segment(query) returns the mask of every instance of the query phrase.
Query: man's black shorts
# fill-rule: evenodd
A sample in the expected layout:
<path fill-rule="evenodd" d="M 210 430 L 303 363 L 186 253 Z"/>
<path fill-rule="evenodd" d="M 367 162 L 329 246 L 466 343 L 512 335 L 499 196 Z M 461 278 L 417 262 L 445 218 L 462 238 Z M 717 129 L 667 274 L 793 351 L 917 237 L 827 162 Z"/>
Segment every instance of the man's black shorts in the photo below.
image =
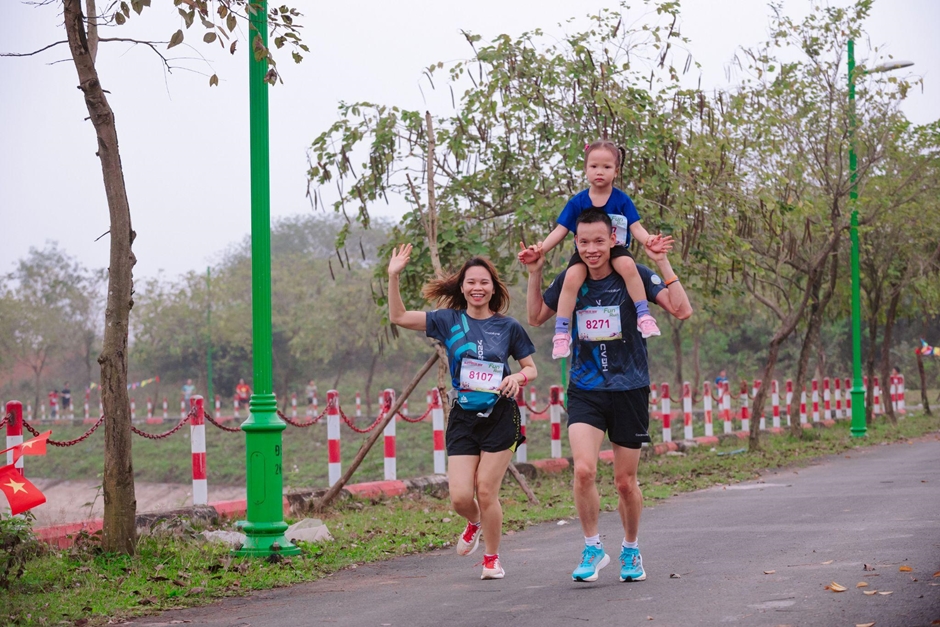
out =
<path fill-rule="evenodd" d="M 650 388 L 648 386 L 628 391 L 587 391 L 574 388 L 568 388 L 567 401 L 568 426 L 579 423 L 585 423 L 607 433 L 608 439 L 613 443 L 630 448 L 639 448 L 640 444 L 651 441 L 649 433 L 649 398 Z"/>
<path fill-rule="evenodd" d="M 626 246 L 618 245 L 611 248 L 610 259 L 612 260 L 621 257 L 628 257 L 632 259 L 635 259 Z M 568 266 L 569 268 L 575 265 L 584 263 L 576 249 L 570 260 Z"/>
<path fill-rule="evenodd" d="M 494 453 L 514 449 L 526 439 L 521 433 L 521 417 L 515 400 L 501 397 L 493 407 L 489 416 L 479 416 L 477 412 L 465 410 L 455 403 L 450 412 L 446 434 L 446 448 L 448 456 L 461 455 L 478 455 L 482 452 Z"/>

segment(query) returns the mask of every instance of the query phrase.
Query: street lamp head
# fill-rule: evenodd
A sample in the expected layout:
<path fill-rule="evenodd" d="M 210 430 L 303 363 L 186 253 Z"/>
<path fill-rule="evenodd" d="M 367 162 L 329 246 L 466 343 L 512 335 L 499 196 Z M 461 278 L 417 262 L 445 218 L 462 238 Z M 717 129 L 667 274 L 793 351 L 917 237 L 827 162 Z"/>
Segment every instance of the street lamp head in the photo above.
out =
<path fill-rule="evenodd" d="M 877 73 L 890 71 L 915 65 L 913 61 L 901 60 L 896 60 L 891 62 L 879 65 L 867 71 L 866 73 Z"/>

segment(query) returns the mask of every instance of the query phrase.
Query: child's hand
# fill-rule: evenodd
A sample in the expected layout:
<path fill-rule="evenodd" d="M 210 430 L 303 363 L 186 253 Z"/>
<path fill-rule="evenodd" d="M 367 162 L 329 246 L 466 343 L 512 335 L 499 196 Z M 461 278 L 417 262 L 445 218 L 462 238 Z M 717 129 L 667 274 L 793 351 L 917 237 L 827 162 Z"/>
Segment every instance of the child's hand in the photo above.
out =
<path fill-rule="evenodd" d="M 521 251 L 517 255 L 519 261 L 524 264 L 527 265 L 534 263 L 542 256 L 541 251 L 537 245 L 533 245 L 526 248 L 524 244 L 520 242 Z"/>
<path fill-rule="evenodd" d="M 671 251 L 673 247 L 674 239 L 670 236 L 665 236 L 661 234 L 657 234 L 648 238 L 646 244 L 647 252 L 657 255 L 667 253 Z"/>

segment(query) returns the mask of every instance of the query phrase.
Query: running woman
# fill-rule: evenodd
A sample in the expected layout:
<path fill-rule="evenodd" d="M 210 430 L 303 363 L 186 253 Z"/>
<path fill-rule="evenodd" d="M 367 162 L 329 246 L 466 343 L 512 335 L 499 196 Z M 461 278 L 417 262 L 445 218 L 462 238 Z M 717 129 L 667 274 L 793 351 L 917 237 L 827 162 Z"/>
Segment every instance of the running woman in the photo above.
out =
<path fill-rule="evenodd" d="M 481 257 L 473 257 L 456 273 L 429 281 L 423 289 L 424 297 L 442 307 L 431 312 L 406 310 L 400 294 L 400 276 L 409 261 L 413 246 L 406 244 L 394 249 L 388 267 L 389 287 L 389 318 L 392 323 L 416 331 L 422 331 L 446 347 L 453 389 L 448 396 L 452 404 L 446 435 L 449 489 L 453 509 L 468 522 L 457 542 L 457 555 L 471 555 L 476 549 L 482 536 L 484 547 L 482 579 L 502 579 L 505 574 L 498 555 L 503 515 L 498 496 L 500 486 L 514 451 L 525 439 L 521 434 L 521 418 L 514 398 L 519 390 L 537 377 L 533 356 L 535 348 L 522 325 L 504 313 L 509 307 L 509 293 L 490 261 Z M 508 361 L 512 356 L 522 368 L 513 374 Z"/>

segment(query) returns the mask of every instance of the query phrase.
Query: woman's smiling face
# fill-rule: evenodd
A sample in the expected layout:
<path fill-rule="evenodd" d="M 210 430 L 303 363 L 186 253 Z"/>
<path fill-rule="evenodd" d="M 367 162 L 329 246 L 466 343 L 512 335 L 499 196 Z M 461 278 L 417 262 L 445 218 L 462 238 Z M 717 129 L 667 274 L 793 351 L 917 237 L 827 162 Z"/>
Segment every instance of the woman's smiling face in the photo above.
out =
<path fill-rule="evenodd" d="M 488 305 L 494 293 L 494 285 L 493 280 L 489 272 L 486 268 L 479 266 L 471 266 L 466 272 L 461 286 L 461 290 L 469 306 L 474 307 L 483 307 Z"/>

